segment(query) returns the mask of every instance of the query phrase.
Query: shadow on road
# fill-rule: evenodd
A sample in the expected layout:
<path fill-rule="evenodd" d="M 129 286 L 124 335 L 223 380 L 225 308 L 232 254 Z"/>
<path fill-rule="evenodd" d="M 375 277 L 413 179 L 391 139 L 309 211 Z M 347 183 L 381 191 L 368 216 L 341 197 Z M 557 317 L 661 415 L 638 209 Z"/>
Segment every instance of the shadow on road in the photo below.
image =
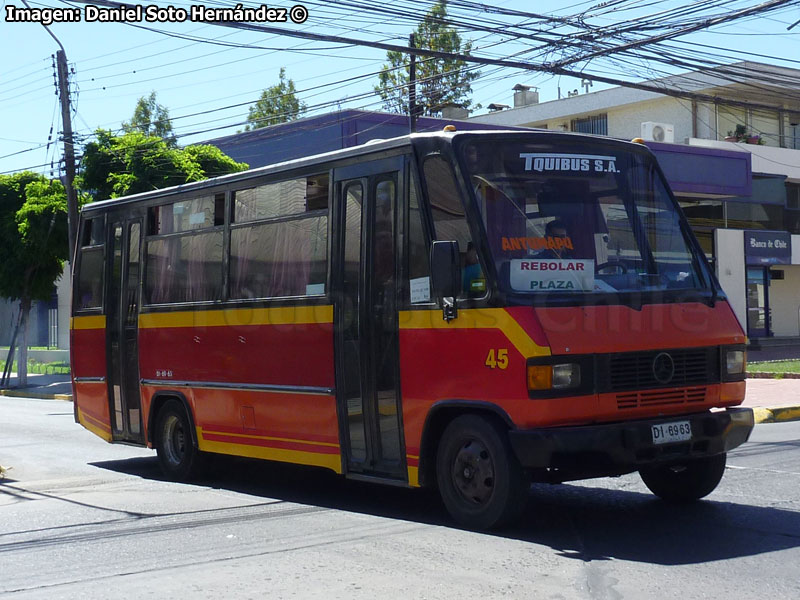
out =
<path fill-rule="evenodd" d="M 646 493 L 593 487 L 590 482 L 581 485 L 563 484 L 556 486 L 537 484 L 532 487 L 528 508 L 520 522 L 513 527 L 493 534 L 552 547 L 562 555 L 582 560 L 615 559 L 667 565 L 693 564 L 778 551 L 800 546 L 800 514 L 789 510 L 708 500 L 684 506 L 669 505 Z M 211 478 L 193 484 L 319 507 L 355 512 L 425 524 L 454 526 L 434 491 L 402 489 L 347 480 L 326 470 L 246 459 L 214 456 L 212 460 Z M 154 480 L 163 480 L 156 458 L 133 459 L 93 463 L 97 467 Z"/>

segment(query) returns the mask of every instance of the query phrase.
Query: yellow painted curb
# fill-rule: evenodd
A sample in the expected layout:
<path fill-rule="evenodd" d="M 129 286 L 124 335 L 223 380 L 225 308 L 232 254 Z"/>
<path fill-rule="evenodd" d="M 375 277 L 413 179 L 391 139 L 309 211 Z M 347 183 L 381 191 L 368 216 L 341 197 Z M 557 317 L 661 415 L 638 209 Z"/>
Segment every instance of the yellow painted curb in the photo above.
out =
<path fill-rule="evenodd" d="M 40 393 L 17 390 L 0 390 L 0 395 L 35 399 L 54 399 L 59 400 L 72 401 L 72 394 L 52 394 Z"/>
<path fill-rule="evenodd" d="M 764 408 L 753 408 L 756 423 L 763 423 L 786 422 L 800 420 L 800 406 L 788 406 L 784 407 Z"/>
<path fill-rule="evenodd" d="M 764 408 L 753 408 L 754 418 L 756 424 L 767 422 L 771 422 L 773 418 L 772 412 L 768 409 Z"/>

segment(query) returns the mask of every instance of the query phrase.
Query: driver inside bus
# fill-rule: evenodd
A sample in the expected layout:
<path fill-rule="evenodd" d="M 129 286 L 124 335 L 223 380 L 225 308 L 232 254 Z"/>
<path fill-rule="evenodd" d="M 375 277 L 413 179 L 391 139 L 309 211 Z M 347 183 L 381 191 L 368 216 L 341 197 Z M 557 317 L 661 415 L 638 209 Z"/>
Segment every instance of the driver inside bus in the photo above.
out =
<path fill-rule="evenodd" d="M 572 247 L 572 241 L 568 234 L 567 227 L 563 221 L 557 219 L 547 223 L 545 227 L 545 238 L 548 247 L 537 254 L 536 258 L 549 258 L 568 259 L 573 258 Z"/>

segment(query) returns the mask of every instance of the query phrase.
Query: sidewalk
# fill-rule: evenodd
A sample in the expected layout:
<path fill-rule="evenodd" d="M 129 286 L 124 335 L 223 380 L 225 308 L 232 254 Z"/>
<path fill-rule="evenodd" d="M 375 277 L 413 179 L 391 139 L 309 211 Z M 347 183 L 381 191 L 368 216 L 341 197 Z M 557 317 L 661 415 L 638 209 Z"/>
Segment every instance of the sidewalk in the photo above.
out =
<path fill-rule="evenodd" d="M 753 408 L 757 423 L 791 421 L 800 420 L 800 379 L 766 379 L 748 378 L 746 396 L 742 406 Z"/>
<path fill-rule="evenodd" d="M 746 397 L 742 405 L 754 409 L 757 423 L 800 420 L 800 379 L 762 379 L 748 378 Z M 16 384 L 16 376 L 12 376 L 12 389 L 0 390 L 0 395 L 36 398 L 72 400 L 72 389 L 69 375 L 50 375 L 28 374 L 28 388 L 18 390 L 14 388 Z"/>
<path fill-rule="evenodd" d="M 23 389 L 17 389 L 18 381 L 16 373 L 12 373 L 10 387 L 9 389 L 0 389 L 0 395 L 22 397 L 50 399 L 72 400 L 72 388 L 70 376 L 62 374 L 51 374 L 45 375 L 28 373 L 28 386 Z"/>

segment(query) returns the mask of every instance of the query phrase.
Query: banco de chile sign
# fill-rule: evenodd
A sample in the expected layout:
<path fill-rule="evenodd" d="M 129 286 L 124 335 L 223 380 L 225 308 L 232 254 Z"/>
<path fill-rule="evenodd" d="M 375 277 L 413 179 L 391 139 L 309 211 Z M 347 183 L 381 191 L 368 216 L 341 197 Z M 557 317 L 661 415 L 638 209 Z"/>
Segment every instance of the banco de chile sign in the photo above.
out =
<path fill-rule="evenodd" d="M 745 264 L 753 265 L 791 264 L 791 234 L 784 231 L 744 231 L 745 250 Z"/>

